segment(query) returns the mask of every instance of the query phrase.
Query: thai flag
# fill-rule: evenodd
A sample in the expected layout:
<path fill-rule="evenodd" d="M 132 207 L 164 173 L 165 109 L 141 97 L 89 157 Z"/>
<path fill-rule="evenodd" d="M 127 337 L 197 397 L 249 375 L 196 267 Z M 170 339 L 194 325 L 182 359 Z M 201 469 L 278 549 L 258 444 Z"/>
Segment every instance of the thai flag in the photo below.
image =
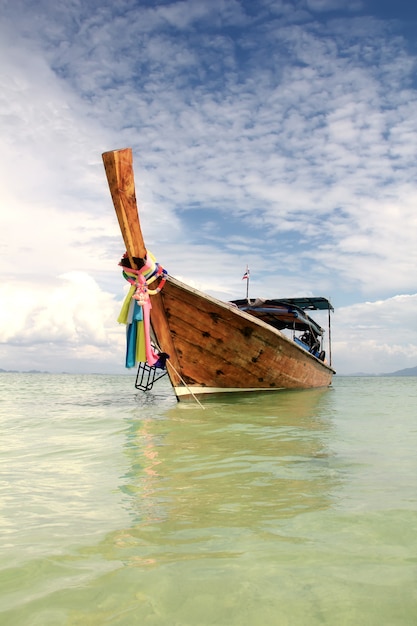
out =
<path fill-rule="evenodd" d="M 249 275 L 250 273 L 249 268 L 247 268 L 245 273 L 242 278 L 242 280 L 249 279 Z"/>

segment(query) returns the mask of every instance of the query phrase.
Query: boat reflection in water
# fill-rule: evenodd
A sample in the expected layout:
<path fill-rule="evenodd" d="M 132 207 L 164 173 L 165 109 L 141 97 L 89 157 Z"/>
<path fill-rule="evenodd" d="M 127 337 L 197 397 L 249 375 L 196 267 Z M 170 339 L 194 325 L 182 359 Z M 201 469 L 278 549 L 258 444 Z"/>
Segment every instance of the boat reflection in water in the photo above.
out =
<path fill-rule="evenodd" d="M 133 518 L 132 528 L 124 530 L 131 550 L 133 541 L 146 562 L 153 563 L 202 556 L 224 556 L 237 549 L 234 538 L 236 533 L 245 535 L 270 533 L 289 539 L 281 526 L 282 522 L 302 514 L 326 509 L 331 501 L 331 494 L 335 486 L 329 470 L 330 453 L 327 446 L 331 424 L 329 417 L 333 392 L 329 390 L 307 390 L 297 392 L 285 391 L 277 395 L 247 394 L 235 401 L 209 403 L 203 412 L 197 405 L 179 404 L 164 412 L 148 401 L 130 422 L 126 453 L 131 460 L 131 469 L 122 488 L 129 497 L 126 506 Z"/>

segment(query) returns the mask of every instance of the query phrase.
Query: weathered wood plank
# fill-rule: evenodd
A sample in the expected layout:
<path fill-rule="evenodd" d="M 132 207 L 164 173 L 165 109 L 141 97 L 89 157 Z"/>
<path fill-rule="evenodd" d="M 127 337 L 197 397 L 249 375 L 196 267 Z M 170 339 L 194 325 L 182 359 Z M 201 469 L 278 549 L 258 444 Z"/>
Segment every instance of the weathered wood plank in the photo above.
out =
<path fill-rule="evenodd" d="M 254 317 L 242 314 L 235 309 L 199 295 L 193 290 L 178 281 L 170 280 L 160 294 L 165 316 L 165 324 L 169 326 L 164 332 L 165 338 L 169 336 L 175 346 L 176 354 L 181 370 L 181 375 L 188 385 L 224 388 L 306 388 L 330 385 L 333 371 L 327 366 L 296 346 L 291 340 L 259 323 Z M 155 325 L 162 349 L 167 351 L 163 345 L 164 340 L 159 325 Z"/>
<path fill-rule="evenodd" d="M 110 151 L 103 153 L 102 157 L 113 202 L 120 228 L 127 252 L 132 268 L 136 268 L 133 258 L 144 258 L 146 255 L 146 248 L 143 237 L 139 220 L 135 191 L 135 187 L 132 156 L 132 151 L 129 147 L 125 149 Z"/>

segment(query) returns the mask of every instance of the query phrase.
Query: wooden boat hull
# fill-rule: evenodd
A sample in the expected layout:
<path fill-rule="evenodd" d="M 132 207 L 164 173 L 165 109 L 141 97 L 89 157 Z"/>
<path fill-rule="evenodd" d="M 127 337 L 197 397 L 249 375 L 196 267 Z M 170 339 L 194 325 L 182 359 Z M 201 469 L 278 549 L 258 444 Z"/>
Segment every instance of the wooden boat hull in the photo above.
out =
<path fill-rule="evenodd" d="M 151 324 L 158 348 L 169 355 L 167 367 L 171 383 L 178 398 L 198 394 L 251 391 L 266 391 L 282 389 L 302 389 L 326 387 L 330 385 L 334 372 L 327 364 L 301 348 L 281 332 L 251 315 L 240 310 L 234 305 L 217 300 L 190 287 L 169 276 L 161 293 L 152 297 Z"/>
<path fill-rule="evenodd" d="M 143 273 L 146 269 L 147 252 L 141 229 L 136 201 L 131 148 L 103 153 L 103 161 L 130 268 L 134 272 L 138 293 L 132 297 L 141 300 L 146 314 L 144 318 L 147 326 L 149 307 L 148 295 L 152 292 L 150 320 L 155 341 L 159 350 L 169 355 L 166 367 L 177 398 L 199 394 L 240 391 L 262 391 L 284 389 L 302 389 L 326 387 L 330 385 L 334 371 L 325 363 L 287 337 L 277 328 L 252 314 L 241 310 L 236 304 L 222 302 L 204 294 L 168 276 L 164 288 L 165 277 L 144 296 L 143 287 Z M 147 365 L 160 360 L 147 341 Z"/>

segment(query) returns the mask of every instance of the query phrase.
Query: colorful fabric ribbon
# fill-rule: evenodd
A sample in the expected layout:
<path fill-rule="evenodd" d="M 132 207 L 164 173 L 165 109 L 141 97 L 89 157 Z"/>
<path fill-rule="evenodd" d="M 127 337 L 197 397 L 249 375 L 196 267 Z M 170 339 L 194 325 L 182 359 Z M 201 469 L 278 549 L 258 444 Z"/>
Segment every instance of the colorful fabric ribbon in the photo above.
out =
<path fill-rule="evenodd" d="M 153 347 L 150 338 L 151 334 L 150 313 L 152 307 L 149 296 L 159 292 L 165 284 L 167 273 L 157 262 L 151 253 L 147 252 L 146 261 L 143 267 L 139 271 L 127 267 L 123 264 L 123 275 L 131 286 L 122 306 L 118 319 L 119 323 L 126 324 L 126 368 L 132 368 L 139 362 L 146 362 L 152 366 L 158 362 L 160 355 Z M 159 277 L 162 278 L 156 290 L 148 290 L 148 284 Z"/>

